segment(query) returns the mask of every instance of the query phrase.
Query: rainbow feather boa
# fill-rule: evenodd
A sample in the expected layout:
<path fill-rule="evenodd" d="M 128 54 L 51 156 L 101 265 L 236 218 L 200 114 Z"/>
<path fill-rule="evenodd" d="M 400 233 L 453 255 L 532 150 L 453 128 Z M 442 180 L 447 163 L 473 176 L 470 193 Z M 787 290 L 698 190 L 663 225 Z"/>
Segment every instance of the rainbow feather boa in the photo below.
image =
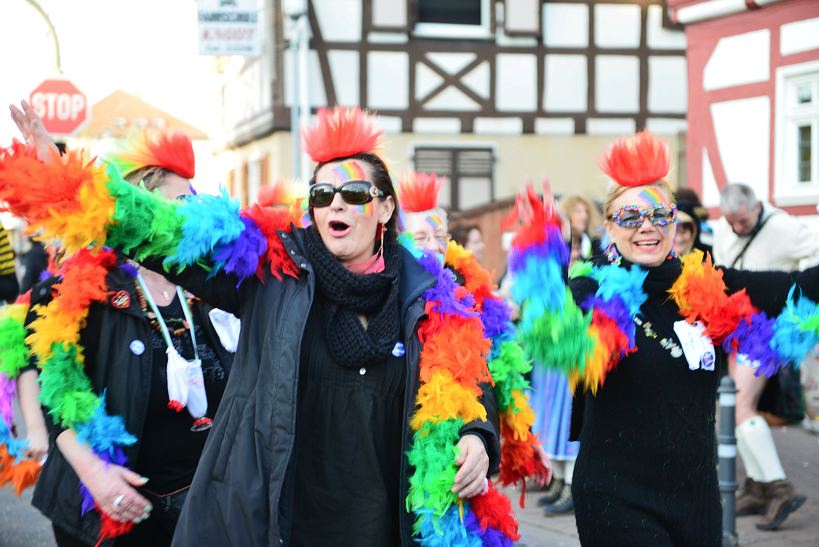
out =
<path fill-rule="evenodd" d="M 19 496 L 25 488 L 35 484 L 40 471 L 39 462 L 24 459 L 23 454 L 27 447 L 27 440 L 15 438 L 12 432 L 14 421 L 14 401 L 16 394 L 16 380 L 22 369 L 28 365 L 29 355 L 25 347 L 26 330 L 24 324 L 29 307 L 24 297 L 16 303 L 0 308 L 0 485 L 11 484 Z"/>
<path fill-rule="evenodd" d="M 43 371 L 41 381 L 60 378 L 63 386 L 43 391 L 43 401 L 62 423 L 72 428 L 102 456 L 125 465 L 121 449 L 135 440 L 122 426 L 121 418 L 106 415 L 103 399 L 91 393 L 89 380 L 82 373 L 82 349 L 78 344 L 80 327 L 91 303 L 104 294 L 104 271 L 114 263 L 109 251 L 86 249 L 91 244 L 98 250 L 104 245 L 130 253 L 139 261 L 151 257 L 164 257 L 164 265 L 181 269 L 194 264 L 233 274 L 240 283 L 256 274 L 262 280 L 265 268 L 280 280 L 285 275 L 298 278 L 300 271 L 285 251 L 277 232 L 298 224 L 302 214 L 298 207 L 268 207 L 260 203 L 242 211 L 225 193 L 218 196 L 198 195 L 186 201 L 170 201 L 126 183 L 115 169 L 87 161 L 78 153 L 70 153 L 54 164 L 42 164 L 19 143 L 0 152 L 0 199 L 7 201 L 10 210 L 27 221 L 32 231 L 40 231 L 42 239 L 59 238 L 64 249 L 77 254 L 79 264 L 64 268 L 63 288 L 75 269 L 88 286 L 73 295 L 66 289 L 59 292 L 32 327 L 39 333 L 29 341 Z M 407 504 L 416 516 L 415 532 L 426 545 L 510 545 L 518 536 L 509 501 L 495 490 L 462 503 L 452 492 L 460 428 L 468 421 L 486 418 L 479 400 L 481 382 L 492 381 L 485 361 L 490 349 L 472 297 L 433 256 L 421 256 L 420 262 L 438 281 L 425 295 L 427 316 L 418 330 L 422 344 L 417 410 L 410 423 L 414 439 L 408 457 L 414 467 Z M 111 525 L 101 531 L 113 537 L 128 530 Z M 294 202 L 282 198 L 283 188 L 268 205 Z M 104 524 L 116 524 L 101 511 Z"/>
<path fill-rule="evenodd" d="M 531 370 L 531 363 L 525 358 L 523 350 L 516 340 L 516 333 L 510 318 L 510 309 L 503 300 L 494 295 L 492 282 L 488 272 L 479 264 L 473 254 L 454 241 L 449 241 L 444 263 L 463 276 L 465 289 L 472 295 L 483 326 L 484 333 L 492 342 L 488 367 L 494 381 L 500 421 L 502 442 L 501 449 L 500 483 L 505 486 L 518 483 L 522 484 L 521 502 L 522 506 L 526 489 L 526 478 L 531 477 L 538 481 L 545 481 L 548 474 L 535 450 L 538 440 L 532 432 L 534 413 L 529 402 L 528 392 L 531 386 L 523 376 Z"/>
<path fill-rule="evenodd" d="M 534 212 L 531 220 L 521 226 L 515 236 L 509 259 L 510 269 L 514 277 L 513 295 L 523 308 L 519 336 L 528 356 L 534 360 L 568 375 L 573 388 L 580 384 L 595 393 L 623 357 L 636 350 L 634 317 L 647 298 L 642 288 L 647 272 L 639 267 L 626 268 L 613 265 L 596 267 L 586 263 L 573 264 L 570 278 L 589 277 L 597 283 L 597 293 L 577 305 L 565 283 L 563 272 L 568 263 L 568 249 L 561 236 L 560 219 L 530 195 L 529 200 Z M 792 363 L 797 367 L 805 355 L 819 342 L 819 307 L 805 296 L 794 300 L 796 286 L 790 290 L 784 311 L 777 318 L 770 318 L 754 307 L 744 290 L 728 295 L 722 274 L 701 251 L 694 251 L 682 259 L 682 272 L 668 292 L 687 322 L 702 321 L 710 338 L 726 350 L 747 355 L 750 362 L 758 363 L 757 373 L 771 377 L 785 364 Z"/>

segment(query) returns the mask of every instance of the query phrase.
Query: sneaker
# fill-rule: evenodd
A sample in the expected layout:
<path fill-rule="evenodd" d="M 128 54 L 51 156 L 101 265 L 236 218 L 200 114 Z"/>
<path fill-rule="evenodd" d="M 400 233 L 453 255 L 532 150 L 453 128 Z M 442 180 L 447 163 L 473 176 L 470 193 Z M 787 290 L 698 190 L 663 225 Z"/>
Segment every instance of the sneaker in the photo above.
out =
<path fill-rule="evenodd" d="M 798 509 L 806 500 L 805 496 L 797 494 L 791 482 L 787 480 L 780 480 L 764 484 L 769 502 L 767 509 L 764 514 L 761 522 L 756 524 L 757 529 L 770 531 L 778 529 L 790 514 Z"/>
<path fill-rule="evenodd" d="M 571 489 L 570 485 L 564 485 L 559 497 L 555 502 L 544 507 L 544 515 L 548 517 L 549 516 L 568 514 L 574 511 L 573 501 L 571 493 Z"/>
<path fill-rule="evenodd" d="M 756 481 L 748 477 L 736 497 L 736 516 L 739 517 L 750 515 L 763 514 L 767 506 L 767 497 L 766 499 L 764 484 Z"/>
<path fill-rule="evenodd" d="M 559 498 L 564 487 L 564 481 L 561 479 L 556 479 L 551 481 L 544 495 L 537 500 L 537 506 L 542 507 L 553 503 Z"/>

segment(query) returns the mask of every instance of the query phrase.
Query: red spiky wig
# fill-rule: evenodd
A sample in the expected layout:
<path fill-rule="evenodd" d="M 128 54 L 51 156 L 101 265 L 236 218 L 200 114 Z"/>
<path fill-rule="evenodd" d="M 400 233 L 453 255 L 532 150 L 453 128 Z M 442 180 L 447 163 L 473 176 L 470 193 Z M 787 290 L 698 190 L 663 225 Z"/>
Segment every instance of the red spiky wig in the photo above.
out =
<path fill-rule="evenodd" d="M 348 157 L 361 153 L 371 153 L 379 155 L 381 148 L 383 131 L 375 128 L 374 123 L 374 117 L 364 111 L 359 107 L 349 108 L 337 105 L 334 109 L 323 108 L 318 111 L 316 123 L 312 126 L 304 129 L 302 135 L 305 150 L 314 162 L 322 163 L 335 159 Z"/>
<path fill-rule="evenodd" d="M 173 172 L 183 178 L 192 179 L 195 174 L 195 160 L 190 138 L 182 132 L 147 128 L 136 133 L 123 144 L 118 151 L 112 154 L 107 158 L 110 163 L 114 164 L 123 176 L 145 167 L 161 167 Z"/>
<path fill-rule="evenodd" d="M 397 190 L 399 201 L 403 210 L 408 213 L 417 213 L 438 208 L 438 195 L 441 187 L 445 180 L 444 176 L 440 178 L 434 173 L 411 172 L 400 179 L 399 185 Z"/>
<path fill-rule="evenodd" d="M 642 131 L 631 137 L 616 140 L 611 146 L 601 161 L 600 166 L 602 170 L 618 184 L 622 186 L 633 187 L 650 184 L 665 178 L 668 173 L 670 164 L 668 144 L 646 131 Z"/>

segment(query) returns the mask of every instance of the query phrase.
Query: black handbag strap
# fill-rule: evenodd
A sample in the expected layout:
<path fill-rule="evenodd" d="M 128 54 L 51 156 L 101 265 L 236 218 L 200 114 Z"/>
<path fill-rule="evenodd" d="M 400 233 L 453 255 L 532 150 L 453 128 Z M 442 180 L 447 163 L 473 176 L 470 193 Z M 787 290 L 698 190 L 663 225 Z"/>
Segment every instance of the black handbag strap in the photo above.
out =
<path fill-rule="evenodd" d="M 737 264 L 742 258 L 745 253 L 756 237 L 761 231 L 764 226 L 767 222 L 776 212 L 774 211 L 769 215 L 761 220 L 755 229 L 749 237 L 744 246 L 737 256 L 734 259 L 730 267 L 735 268 Z"/>

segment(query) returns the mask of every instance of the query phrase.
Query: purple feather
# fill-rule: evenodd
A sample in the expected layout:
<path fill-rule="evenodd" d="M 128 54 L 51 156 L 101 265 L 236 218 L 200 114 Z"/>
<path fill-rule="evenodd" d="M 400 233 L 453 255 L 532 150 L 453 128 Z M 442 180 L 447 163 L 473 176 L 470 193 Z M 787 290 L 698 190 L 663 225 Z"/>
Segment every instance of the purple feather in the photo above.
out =
<path fill-rule="evenodd" d="M 437 257 L 431 253 L 425 252 L 418 260 L 427 272 L 436 277 L 436 284 L 425 292 L 425 299 L 433 304 L 433 310 L 445 315 L 457 315 L 467 318 L 478 317 L 478 313 L 471 309 L 474 305 L 474 298 L 468 294 L 460 300 L 454 295 L 459 287 L 452 272 L 442 267 Z"/>
<path fill-rule="evenodd" d="M 5 373 L 0 373 L 0 416 L 10 431 L 13 426 L 13 418 L 14 414 L 13 409 L 14 400 L 16 395 L 16 382 L 8 378 Z"/>
<path fill-rule="evenodd" d="M 132 278 L 136 278 L 138 274 L 137 268 L 128 262 L 123 262 L 117 267 L 122 271 Z"/>
<path fill-rule="evenodd" d="M 511 547 L 513 542 L 498 530 L 488 526 L 485 530 L 481 528 L 480 524 L 474 512 L 470 509 L 466 509 L 464 513 L 464 524 L 468 531 L 481 539 L 482 545 L 494 547 Z"/>
<path fill-rule="evenodd" d="M 772 377 L 784 364 L 775 351 L 771 347 L 770 342 L 773 337 L 775 319 L 769 319 L 765 313 L 761 312 L 751 316 L 749 321 L 744 320 L 740 321 L 735 330 L 727 336 L 723 343 L 723 348 L 727 353 L 735 352 L 747 355 L 750 360 L 760 362 L 756 372 L 757 375 L 763 374 L 767 377 Z"/>
<path fill-rule="evenodd" d="M 494 297 L 484 298 L 482 309 L 481 318 L 483 324 L 485 336 L 494 342 L 496 338 L 513 329 L 509 319 L 510 313 L 509 306 L 502 300 Z"/>
<path fill-rule="evenodd" d="M 556 229 L 546 229 L 546 237 L 543 242 L 532 245 L 523 249 L 511 248 L 509 255 L 509 267 L 511 271 L 520 271 L 524 265 L 525 258 L 533 254 L 541 257 L 545 260 L 555 260 L 562 266 L 568 265 L 569 257 L 569 249 L 567 244 L 563 240 L 561 232 Z"/>
<path fill-rule="evenodd" d="M 228 273 L 235 274 L 242 281 L 254 275 L 257 270 L 260 256 L 264 255 L 267 250 L 267 241 L 264 235 L 255 223 L 250 219 L 243 216 L 240 221 L 244 224 L 244 229 L 238 238 L 217 247 L 213 255 L 215 266 L 215 271 L 222 269 Z"/>
<path fill-rule="evenodd" d="M 635 328 L 632 317 L 624 302 L 616 295 L 608 301 L 596 296 L 591 296 L 583 302 L 581 308 L 585 310 L 593 308 L 598 311 L 603 313 L 609 318 L 613 320 L 619 329 L 626 334 L 631 348 L 635 347 Z"/>

